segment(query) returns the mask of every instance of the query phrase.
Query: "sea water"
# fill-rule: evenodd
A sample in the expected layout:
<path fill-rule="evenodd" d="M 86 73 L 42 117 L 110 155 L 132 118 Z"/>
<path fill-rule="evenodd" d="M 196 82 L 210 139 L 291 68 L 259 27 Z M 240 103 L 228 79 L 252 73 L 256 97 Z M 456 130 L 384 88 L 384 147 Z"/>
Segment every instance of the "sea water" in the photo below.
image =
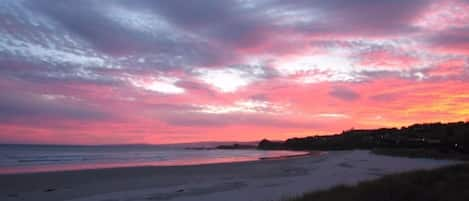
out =
<path fill-rule="evenodd" d="M 72 170 L 91 169 L 121 167 L 144 166 L 173 166 L 220 163 L 247 161 L 258 160 L 262 158 L 271 158 L 304 154 L 304 152 L 282 151 L 265 151 L 253 149 L 236 149 L 232 150 L 212 149 L 190 149 L 181 145 L 177 146 L 163 145 L 124 145 L 102 146 L 84 146 L 52 145 L 0 145 L 0 174 L 9 174 Z"/>

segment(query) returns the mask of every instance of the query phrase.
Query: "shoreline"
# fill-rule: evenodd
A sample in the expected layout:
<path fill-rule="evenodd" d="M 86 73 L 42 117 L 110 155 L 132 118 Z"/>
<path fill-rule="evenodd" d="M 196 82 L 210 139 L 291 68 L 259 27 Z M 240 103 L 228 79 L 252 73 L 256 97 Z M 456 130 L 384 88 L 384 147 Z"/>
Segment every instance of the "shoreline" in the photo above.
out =
<path fill-rule="evenodd" d="M 11 201 L 23 200 L 46 201 L 77 201 L 130 200 L 137 201 L 160 200 L 180 201 L 201 200 L 211 201 L 220 200 L 276 200 L 297 195 L 314 190 L 320 190 L 343 184 L 354 184 L 361 181 L 378 178 L 387 174 L 420 169 L 430 169 L 458 163 L 457 161 L 422 159 L 414 159 L 373 155 L 369 151 L 355 150 L 353 151 L 330 151 L 326 154 L 302 156 L 279 159 L 229 163 L 192 165 L 188 166 L 133 167 L 55 172 L 5 175 L 0 175 L 0 200 Z"/>
<path fill-rule="evenodd" d="M 0 176 L 11 175 L 34 174 L 38 174 L 60 172 L 86 171 L 97 170 L 121 169 L 134 168 L 168 167 L 177 167 L 209 165 L 223 164 L 240 163 L 252 162 L 266 160 L 277 160 L 310 156 L 320 151 L 308 151 L 310 152 L 302 151 L 294 151 L 288 150 L 289 153 L 298 152 L 294 154 L 289 154 L 279 156 L 265 157 L 252 158 L 240 159 L 232 159 L 228 158 L 225 160 L 211 161 L 187 162 L 183 162 L 179 164 L 175 164 L 171 162 L 158 161 L 152 162 L 130 163 L 124 163 L 116 164 L 118 163 L 88 164 L 69 164 L 46 166 L 48 165 L 32 167 L 25 166 L 15 167 L 11 167 L 11 170 L 6 168 L 0 171 Z M 26 169 L 18 171 L 17 168 Z M 32 170 L 27 168 L 31 168 L 35 170 Z"/>
<path fill-rule="evenodd" d="M 280 160 L 287 159 L 298 158 L 312 156 L 319 156 L 323 154 L 327 154 L 327 152 L 323 151 L 307 151 L 308 152 L 306 153 L 295 155 L 275 156 L 277 157 L 261 157 L 257 160 Z M 301 152 L 306 152 L 306 151 L 298 151 Z"/>

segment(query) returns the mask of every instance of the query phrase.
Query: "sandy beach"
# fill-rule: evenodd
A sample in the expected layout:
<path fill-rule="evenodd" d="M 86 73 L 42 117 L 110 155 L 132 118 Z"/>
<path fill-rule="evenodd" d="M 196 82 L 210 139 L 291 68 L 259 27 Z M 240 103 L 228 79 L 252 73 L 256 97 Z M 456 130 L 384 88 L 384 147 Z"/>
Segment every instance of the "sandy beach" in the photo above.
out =
<path fill-rule="evenodd" d="M 391 157 L 372 154 L 368 151 L 357 150 L 355 151 L 331 151 L 323 154 L 277 160 L 264 160 L 247 162 L 171 167 L 140 167 L 74 171 L 10 175 L 0 175 L 0 200 L 11 201 L 140 201 L 156 200 L 187 201 L 193 200 L 204 201 L 235 201 L 243 200 L 264 201 L 277 200 L 301 194 L 307 191 L 326 189 L 339 184 L 352 184 L 366 180 L 374 179 L 386 174 L 421 169 L 431 169 L 457 163 L 456 161 Z"/>

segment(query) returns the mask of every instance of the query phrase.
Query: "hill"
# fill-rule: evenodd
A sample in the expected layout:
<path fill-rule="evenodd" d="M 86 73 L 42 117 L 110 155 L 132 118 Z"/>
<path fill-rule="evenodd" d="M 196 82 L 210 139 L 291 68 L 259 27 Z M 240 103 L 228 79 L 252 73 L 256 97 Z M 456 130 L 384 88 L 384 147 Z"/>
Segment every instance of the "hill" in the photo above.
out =
<path fill-rule="evenodd" d="M 258 144 L 257 148 L 267 150 L 276 149 L 299 150 L 335 150 L 358 149 L 390 149 L 399 148 L 414 149 L 437 150 L 444 153 L 453 152 L 469 154 L 469 122 L 456 122 L 452 123 L 436 123 L 416 124 L 406 127 L 398 128 L 362 129 L 353 129 L 345 131 L 339 134 L 335 134 L 323 136 L 313 136 L 301 138 L 291 138 L 285 141 L 271 141 L 264 139 Z"/>

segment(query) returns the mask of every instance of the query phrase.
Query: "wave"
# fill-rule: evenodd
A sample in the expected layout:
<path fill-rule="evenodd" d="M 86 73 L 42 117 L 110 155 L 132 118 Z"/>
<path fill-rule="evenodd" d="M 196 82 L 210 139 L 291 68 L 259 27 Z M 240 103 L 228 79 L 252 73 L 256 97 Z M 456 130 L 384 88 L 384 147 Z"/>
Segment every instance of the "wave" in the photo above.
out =
<path fill-rule="evenodd" d="M 187 165 L 226 162 L 246 161 L 272 157 L 299 154 L 298 152 L 284 151 L 235 150 L 222 150 L 218 149 L 202 150 L 190 150 L 182 148 L 177 149 L 173 148 L 164 149 L 160 148 L 154 149 L 143 146 L 137 147 L 85 147 L 63 146 L 59 147 L 55 146 L 22 146 L 4 147 L 0 146 L 0 173 L 30 172 L 34 172 L 38 170 L 45 171 L 52 171 L 74 169 L 86 169 L 98 167 L 111 167 L 153 165 L 159 166 L 172 165 Z"/>

